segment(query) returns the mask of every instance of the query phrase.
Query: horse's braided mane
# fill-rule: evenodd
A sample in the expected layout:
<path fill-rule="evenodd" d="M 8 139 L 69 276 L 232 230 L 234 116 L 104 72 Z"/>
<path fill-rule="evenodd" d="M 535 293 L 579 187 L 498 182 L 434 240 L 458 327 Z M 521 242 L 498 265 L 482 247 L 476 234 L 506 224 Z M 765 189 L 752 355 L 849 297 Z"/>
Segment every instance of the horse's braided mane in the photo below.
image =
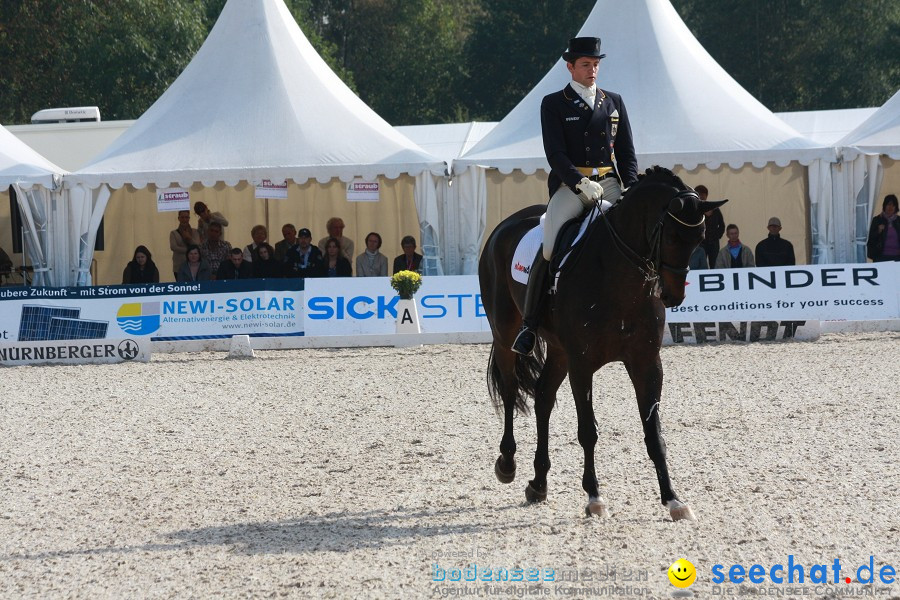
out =
<path fill-rule="evenodd" d="M 645 170 L 646 173 L 638 174 L 638 181 L 634 185 L 630 186 L 625 196 L 629 196 L 632 191 L 640 186 L 655 183 L 660 183 L 677 187 L 683 186 L 683 184 L 678 176 L 668 169 L 660 166 L 654 166 Z"/>
<path fill-rule="evenodd" d="M 645 170 L 645 173 L 638 176 L 639 181 L 656 182 L 661 182 L 668 183 L 674 180 L 678 180 L 678 176 L 676 175 L 670 170 L 666 168 L 658 166 L 654 166 Z"/>

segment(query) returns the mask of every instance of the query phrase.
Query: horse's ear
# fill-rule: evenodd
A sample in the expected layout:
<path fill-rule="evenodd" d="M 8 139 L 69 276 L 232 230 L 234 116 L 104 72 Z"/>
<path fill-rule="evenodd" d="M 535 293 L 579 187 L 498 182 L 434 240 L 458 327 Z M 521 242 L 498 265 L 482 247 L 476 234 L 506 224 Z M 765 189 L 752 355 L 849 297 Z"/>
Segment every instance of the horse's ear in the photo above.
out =
<path fill-rule="evenodd" d="M 668 212 L 675 214 L 679 213 L 684 207 L 684 202 L 682 198 L 676 195 L 669 203 Z"/>
<path fill-rule="evenodd" d="M 706 212 L 712 210 L 721 206 L 728 202 L 728 199 L 720 201 L 701 201 L 698 206 L 699 210 L 702 212 Z"/>

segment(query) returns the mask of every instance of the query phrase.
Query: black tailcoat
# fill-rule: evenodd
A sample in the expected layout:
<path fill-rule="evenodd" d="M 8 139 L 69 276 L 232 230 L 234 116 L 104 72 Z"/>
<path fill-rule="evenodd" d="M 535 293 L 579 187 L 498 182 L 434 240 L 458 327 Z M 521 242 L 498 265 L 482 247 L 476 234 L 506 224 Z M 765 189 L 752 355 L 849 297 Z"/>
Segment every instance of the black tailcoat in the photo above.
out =
<path fill-rule="evenodd" d="M 615 167 L 624 187 L 629 187 L 637 181 L 637 164 L 630 125 L 625 107 L 620 95 L 597 88 L 593 111 L 571 86 L 567 85 L 563 90 L 544 97 L 541 106 L 541 118 L 544 149 L 551 168 L 548 184 L 551 198 L 563 182 L 573 190 L 583 176 L 575 167 Z"/>

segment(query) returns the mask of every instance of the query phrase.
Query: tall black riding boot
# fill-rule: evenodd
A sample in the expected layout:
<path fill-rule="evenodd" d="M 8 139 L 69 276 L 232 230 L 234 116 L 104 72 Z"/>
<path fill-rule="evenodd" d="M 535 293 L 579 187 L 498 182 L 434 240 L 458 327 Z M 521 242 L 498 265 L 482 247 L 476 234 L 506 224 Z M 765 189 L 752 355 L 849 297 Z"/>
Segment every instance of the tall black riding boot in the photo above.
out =
<path fill-rule="evenodd" d="M 522 327 L 513 344 L 512 351 L 527 356 L 532 354 L 536 344 L 540 313 L 546 293 L 546 278 L 549 268 L 549 263 L 543 256 L 542 248 L 539 248 L 531 268 L 527 285 Z"/>

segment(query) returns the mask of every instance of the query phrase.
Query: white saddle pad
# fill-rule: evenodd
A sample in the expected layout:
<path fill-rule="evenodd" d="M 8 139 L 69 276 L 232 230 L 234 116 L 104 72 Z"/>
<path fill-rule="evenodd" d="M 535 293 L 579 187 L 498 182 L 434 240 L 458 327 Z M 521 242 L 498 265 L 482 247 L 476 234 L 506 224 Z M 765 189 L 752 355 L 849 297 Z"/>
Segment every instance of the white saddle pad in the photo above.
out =
<path fill-rule="evenodd" d="M 534 259 L 543 239 L 544 223 L 545 215 L 542 215 L 537 226 L 528 231 L 521 239 L 514 253 L 511 268 L 511 273 L 514 280 L 527 285 L 528 278 Z M 602 213 L 595 205 L 582 221 L 578 233 L 572 242 L 573 246 L 581 239 L 588 226 Z M 601 206 L 603 214 L 612 206 L 609 202 L 604 201 Z M 554 273 L 552 290 L 555 290 L 559 275 L 558 271 Z M 571 248 L 569 248 L 560 263 L 561 268 L 567 260 Z"/>

